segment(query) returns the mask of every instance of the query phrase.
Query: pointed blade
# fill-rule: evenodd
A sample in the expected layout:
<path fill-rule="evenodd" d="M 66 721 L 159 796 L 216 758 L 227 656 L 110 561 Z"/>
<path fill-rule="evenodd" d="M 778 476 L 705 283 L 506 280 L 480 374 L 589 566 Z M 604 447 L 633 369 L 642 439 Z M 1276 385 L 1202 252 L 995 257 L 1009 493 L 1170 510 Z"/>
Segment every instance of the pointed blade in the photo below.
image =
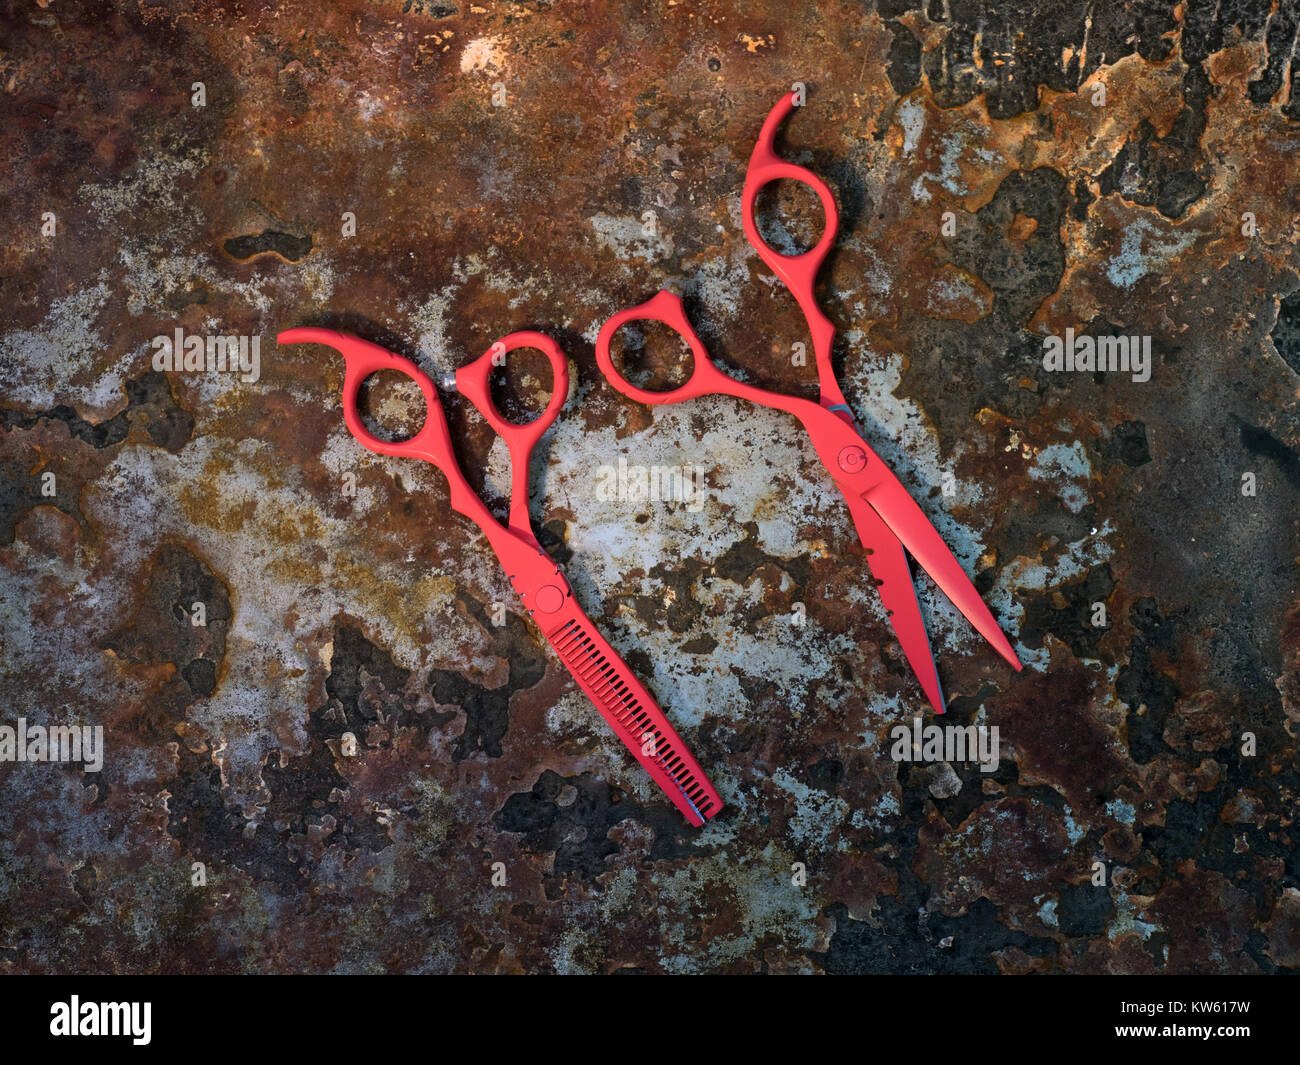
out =
<path fill-rule="evenodd" d="M 919 506 L 895 476 L 885 478 L 864 497 L 868 508 L 874 511 L 950 600 L 980 634 L 1019 672 L 1022 666 L 1015 652 L 970 579 Z"/>
<path fill-rule="evenodd" d="M 930 703 L 939 714 L 944 714 L 944 701 L 935 663 L 903 545 L 869 504 L 860 498 L 851 497 L 847 501 L 862 542 L 868 553 L 868 560 L 882 602 L 889 612 L 889 620 L 902 648 Z"/>

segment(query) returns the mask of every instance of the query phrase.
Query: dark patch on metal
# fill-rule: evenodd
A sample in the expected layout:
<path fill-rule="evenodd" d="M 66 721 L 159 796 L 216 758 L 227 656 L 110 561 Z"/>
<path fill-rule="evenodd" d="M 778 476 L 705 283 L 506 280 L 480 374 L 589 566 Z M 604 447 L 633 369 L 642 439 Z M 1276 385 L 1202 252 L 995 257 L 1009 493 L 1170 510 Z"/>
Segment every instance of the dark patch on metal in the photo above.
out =
<path fill-rule="evenodd" d="M 1180 694 L 1176 683 L 1158 663 L 1167 662 L 1177 654 L 1174 640 L 1175 624 L 1161 615 L 1154 600 L 1144 597 L 1135 601 L 1130 611 L 1130 620 L 1135 630 L 1129 649 L 1129 662 L 1119 670 L 1115 685 L 1116 694 L 1129 708 L 1127 723 L 1129 756 L 1138 764 L 1146 764 L 1167 748 L 1163 738 L 1167 718 Z"/>
<path fill-rule="evenodd" d="M 318 740 L 339 739 L 344 732 L 352 732 L 362 744 L 369 726 L 411 727 L 417 723 L 416 712 L 402 696 L 411 672 L 396 665 L 388 654 L 364 636 L 355 624 L 344 621 L 335 625 L 330 670 L 325 685 L 328 701 L 311 713 L 309 731 Z"/>
<path fill-rule="evenodd" d="M 909 974 L 992 975 L 1000 972 L 994 954 L 1015 947 L 1034 957 L 1051 957 L 1057 949 L 1053 940 L 1010 929 L 998 921 L 996 908 L 986 899 L 979 899 L 962 918 L 954 918 L 908 909 L 905 900 L 886 898 L 872 920 L 854 920 L 842 904 L 836 903 L 825 910 L 836 926 L 827 952 L 815 956 L 825 972 L 835 975 Z"/>
<path fill-rule="evenodd" d="M 1295 85 L 1294 49 L 1297 27 L 1297 12 L 1293 4 L 1280 3 L 1270 16 L 1265 37 L 1267 60 L 1260 76 L 1249 83 L 1249 94 L 1252 101 L 1258 105 L 1268 105 L 1282 86 L 1283 73 L 1290 65 L 1291 73 L 1291 86 Z M 1293 119 L 1300 117 L 1300 103 L 1292 93 L 1290 99 L 1282 111 Z"/>
<path fill-rule="evenodd" d="M 165 374 L 151 370 L 124 383 L 128 404 L 123 411 L 99 423 L 93 423 L 80 417 L 70 405 L 60 404 L 48 410 L 32 412 L 0 407 L 0 424 L 5 430 L 30 429 L 42 422 L 63 422 L 72 436 L 100 449 L 120 444 L 126 439 L 132 423 L 138 421 L 153 444 L 177 453 L 192 436 L 195 422 L 193 416 L 178 403 Z"/>
<path fill-rule="evenodd" d="M 940 107 L 959 107 L 984 94 L 991 118 L 1008 119 L 1037 108 L 1042 87 L 1058 92 L 1073 92 L 1098 70 L 1135 53 L 1150 62 L 1165 62 L 1179 41 L 1183 60 L 1194 65 L 1231 44 L 1238 31 L 1244 39 L 1258 38 L 1267 21 L 1266 43 L 1267 61 L 1261 76 L 1250 83 L 1250 98 L 1256 106 L 1268 107 L 1280 88 L 1295 38 L 1296 14 L 1286 3 L 1271 17 L 1266 7 L 1251 3 L 1193 0 L 1184 6 L 1183 22 L 1176 21 L 1172 6 L 1134 5 L 1044 4 L 1029 0 L 979 0 L 964 4 L 927 3 L 922 0 L 886 0 L 878 6 L 896 48 L 901 35 L 913 36 L 902 18 L 909 15 L 919 27 L 935 27 L 922 58 L 927 83 Z M 1300 117 L 1295 98 L 1282 111 L 1294 120 Z M 901 95 L 907 82 L 905 77 L 893 87 Z"/>
<path fill-rule="evenodd" d="M 539 543 L 548 556 L 555 560 L 558 565 L 563 566 L 567 565 L 573 558 L 573 551 L 569 549 L 565 540 L 566 530 L 565 522 L 561 520 L 551 520 L 537 528 L 536 533 Z"/>
<path fill-rule="evenodd" d="M 39 474 L 30 473 L 25 465 L 13 460 L 0 460 L 0 546 L 6 546 L 13 543 L 17 523 L 35 507 L 47 504 L 67 510 L 67 503 L 61 506 L 58 496 L 51 498 L 42 494 L 42 486 Z M 56 490 L 58 486 L 58 478 L 56 473 Z"/>
<path fill-rule="evenodd" d="M 1281 473 L 1293 487 L 1300 489 L 1300 453 L 1288 446 L 1265 428 L 1252 425 L 1233 414 L 1232 419 L 1238 427 L 1241 443 L 1248 453 L 1268 460 L 1276 465 Z"/>
<path fill-rule="evenodd" d="M 1116 915 L 1114 902 L 1106 885 L 1096 885 L 1086 883 L 1066 885 L 1060 890 L 1056 910 L 1056 916 L 1061 933 L 1068 938 L 1089 938 L 1103 935 Z"/>
<path fill-rule="evenodd" d="M 171 543 L 163 545 L 149 558 L 141 584 L 145 592 L 125 623 L 106 637 L 100 645 L 129 666 L 151 666 L 169 662 L 187 685 L 191 698 L 209 696 L 215 691 L 217 678 L 225 655 L 227 636 L 233 616 L 226 582 L 213 571 L 208 564 L 183 545 Z"/>
<path fill-rule="evenodd" d="M 297 262 L 305 258 L 313 248 L 313 239 L 309 236 L 301 236 L 271 229 L 267 229 L 255 234 L 247 234 L 227 239 L 224 243 L 225 251 L 234 258 L 242 260 L 250 259 L 261 254 L 272 253 L 290 262 Z"/>
<path fill-rule="evenodd" d="M 252 821 L 242 811 L 228 804 L 224 796 L 220 770 L 207 753 L 180 749 L 177 775 L 168 787 L 168 832 L 179 842 L 186 856 L 225 868 L 240 869 L 257 880 L 270 882 L 289 895 L 314 876 L 327 851 L 377 853 L 393 843 L 377 818 L 358 819 L 342 809 L 341 795 L 348 783 L 336 770 L 329 749 L 316 743 L 307 756 L 287 759 L 284 766 L 279 765 L 280 752 L 271 752 L 262 772 L 270 798 Z"/>
<path fill-rule="evenodd" d="M 1065 270 L 1065 252 L 1060 230 L 1067 207 L 1065 195 L 1066 183 L 1060 173 L 1047 167 L 1028 172 L 1014 171 L 1002 181 L 991 201 L 975 213 L 974 219 L 958 226 L 957 236 L 950 240 L 951 261 L 977 275 L 995 293 L 994 311 L 1004 325 L 1023 324 L 1048 295 L 1056 291 Z M 1031 218 L 1038 224 L 1026 238 L 1018 238 L 1015 222 L 1021 217 Z"/>
<path fill-rule="evenodd" d="M 1075 182 L 1069 215 L 1076 221 L 1083 222 L 1087 219 L 1089 205 L 1094 202 L 1096 198 L 1092 193 L 1087 183 L 1082 177 Z"/>
<path fill-rule="evenodd" d="M 1151 459 L 1145 423 L 1139 420 L 1130 420 L 1115 425 L 1107 438 L 1098 445 L 1098 449 L 1103 458 L 1110 463 L 1120 462 L 1129 467 L 1138 467 L 1149 463 Z"/>
<path fill-rule="evenodd" d="M 460 762 L 480 752 L 488 758 L 501 758 L 502 742 L 509 728 L 511 698 L 516 692 L 535 686 L 546 673 L 546 658 L 529 628 L 529 623 L 513 612 L 504 614 L 504 623 L 500 628 L 491 622 L 483 605 L 467 597 L 461 597 L 462 604 L 490 637 L 498 653 L 508 664 L 508 675 L 505 683 L 498 688 L 490 688 L 470 680 L 456 670 L 432 669 L 429 674 L 427 689 L 437 704 L 457 707 L 465 717 L 464 727 L 453 750 L 453 760 Z"/>
<path fill-rule="evenodd" d="M 805 771 L 805 778 L 810 786 L 832 794 L 836 791 L 845 771 L 843 763 L 838 759 L 826 757 L 807 767 Z"/>
<path fill-rule="evenodd" d="M 1277 321 L 1271 333 L 1271 337 L 1278 352 L 1295 373 L 1300 374 L 1300 289 L 1290 295 L 1280 300 Z"/>
<path fill-rule="evenodd" d="M 1146 206 L 1154 206 L 1166 217 L 1179 219 L 1205 192 L 1204 162 L 1200 142 L 1205 129 L 1207 101 L 1214 97 L 1214 90 L 1202 66 L 1198 64 L 1188 69 L 1183 80 L 1184 105 L 1166 136 L 1158 136 L 1151 120 L 1143 119 L 1136 134 L 1128 140 L 1115 159 L 1097 178 L 1102 196 L 1117 192 L 1125 199 Z"/>
<path fill-rule="evenodd" d="M 687 827 L 667 802 L 644 807 L 588 772 L 566 777 L 545 769 L 530 791 L 511 795 L 493 817 L 493 824 L 501 831 L 522 834 L 524 846 L 534 852 L 552 856 L 551 869 L 546 878 L 547 898 L 559 898 L 566 880 L 593 885 L 606 869 L 606 860 L 620 851 L 619 844 L 609 838 L 608 831 L 629 818 L 641 821 L 655 832 L 648 856 L 653 861 L 667 861 L 691 855 L 693 848 L 681 839 L 696 831 Z M 566 788 L 574 789 L 572 795 L 564 794 Z"/>
<path fill-rule="evenodd" d="M 1049 633 L 1066 644 L 1078 658 L 1106 658 L 1099 644 L 1106 633 L 1106 627 L 1094 624 L 1091 619 L 1095 604 L 1107 605 L 1116 584 L 1109 564 L 1092 568 L 1079 580 L 1064 584 L 1026 603 L 1022 639 L 1026 646 L 1041 647 L 1044 636 Z"/>
<path fill-rule="evenodd" d="M 680 634 L 688 631 L 697 608 L 694 591 L 697 582 L 716 579 L 728 580 L 744 586 L 766 571 L 776 579 L 765 582 L 765 588 L 779 587 L 779 574 L 787 573 L 796 590 L 805 588 L 812 570 L 806 558 L 781 558 L 764 553 L 760 545 L 760 534 L 756 523 L 746 523 L 742 535 L 711 565 L 696 559 L 685 559 L 657 564 L 649 572 L 650 577 L 662 582 L 671 593 L 666 606 L 662 597 L 655 595 L 626 596 L 641 619 L 654 625 L 664 624 L 669 631 Z M 744 608 L 743 621 L 752 623 L 771 614 L 770 606 L 764 599 Z"/>
<path fill-rule="evenodd" d="M 906 25 L 895 19 L 891 19 L 886 24 L 891 34 L 891 42 L 887 67 L 887 75 L 894 92 L 901 96 L 911 92 L 920 85 L 921 79 L 922 44 Z"/>
<path fill-rule="evenodd" d="M 447 18 L 459 13 L 459 9 L 454 5 L 428 0 L 382 0 L 382 2 L 392 4 L 400 2 L 402 14 L 427 15 L 432 18 L 437 19 Z"/>

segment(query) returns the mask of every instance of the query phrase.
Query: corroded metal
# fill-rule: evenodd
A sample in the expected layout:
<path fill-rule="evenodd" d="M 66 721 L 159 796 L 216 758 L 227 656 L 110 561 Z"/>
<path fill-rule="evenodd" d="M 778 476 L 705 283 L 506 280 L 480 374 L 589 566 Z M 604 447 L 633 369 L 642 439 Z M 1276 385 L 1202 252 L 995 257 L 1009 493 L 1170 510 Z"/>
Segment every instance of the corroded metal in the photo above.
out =
<path fill-rule="evenodd" d="M 0 250 L 0 720 L 103 725 L 104 767 L 0 762 L 0 971 L 1258 972 L 1300 965 L 1295 728 L 1300 716 L 1300 611 L 1296 597 L 1300 336 L 1295 5 L 1012 3 L 557 5 L 355 2 L 333 5 L 11 7 L 0 38 L 3 240 Z M 955 722 L 999 727 L 1000 766 L 894 761 L 889 730 L 919 713 L 923 698 L 884 622 L 849 516 L 793 422 L 726 398 L 650 410 L 624 400 L 597 375 L 591 342 L 609 315 L 673 283 L 711 352 L 768 387 L 812 389 L 799 314 L 740 232 L 739 187 L 761 119 L 794 81 L 808 87 L 781 149 L 826 177 L 841 205 L 841 234 L 822 284 L 845 391 L 866 435 L 915 493 L 1005 625 L 1027 667 L 1013 676 L 924 579 L 918 584 Z M 366 454 L 346 434 L 338 402 L 343 363 L 272 337 L 301 323 L 351 329 L 444 375 L 518 328 L 550 333 L 572 358 L 573 391 L 534 471 L 534 524 L 589 612 L 655 693 L 729 804 L 703 831 L 690 830 L 642 777 L 526 620 L 514 614 L 508 582 L 431 467 Z M 1047 371 L 1044 336 L 1149 335 L 1152 376 Z M 152 338 L 184 334 L 261 338 L 258 373 L 154 370 Z M 704 469 L 701 503 L 632 500 L 597 489 L 618 464 Z M 449 419 L 500 506 L 510 473 L 487 428 L 454 396 Z M 774 243 L 817 236 L 810 199 L 779 188 L 764 209 Z M 540 357 L 512 374 L 521 412 L 545 384 Z"/>

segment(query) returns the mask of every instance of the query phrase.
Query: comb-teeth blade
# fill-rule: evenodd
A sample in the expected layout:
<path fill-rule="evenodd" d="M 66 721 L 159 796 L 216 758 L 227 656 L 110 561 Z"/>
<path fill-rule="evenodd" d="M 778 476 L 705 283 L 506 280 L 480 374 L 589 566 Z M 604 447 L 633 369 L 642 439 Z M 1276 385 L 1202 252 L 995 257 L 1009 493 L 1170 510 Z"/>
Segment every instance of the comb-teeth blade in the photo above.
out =
<path fill-rule="evenodd" d="M 1012 647 L 968 576 L 917 503 L 895 477 L 886 477 L 864 497 L 866 501 L 947 597 L 1009 664 L 1019 671 L 1022 666 Z"/>
<path fill-rule="evenodd" d="M 944 714 L 944 701 L 935 663 L 903 545 L 869 504 L 859 498 L 850 497 L 848 503 L 862 542 L 868 553 L 868 560 L 882 602 L 889 613 L 889 620 L 903 650 L 929 701 L 937 713 Z"/>
<path fill-rule="evenodd" d="M 543 632 L 557 655 L 618 736 L 690 823 L 698 827 L 718 813 L 723 805 L 720 796 L 654 700 L 623 660 L 574 604 L 566 619 Z"/>

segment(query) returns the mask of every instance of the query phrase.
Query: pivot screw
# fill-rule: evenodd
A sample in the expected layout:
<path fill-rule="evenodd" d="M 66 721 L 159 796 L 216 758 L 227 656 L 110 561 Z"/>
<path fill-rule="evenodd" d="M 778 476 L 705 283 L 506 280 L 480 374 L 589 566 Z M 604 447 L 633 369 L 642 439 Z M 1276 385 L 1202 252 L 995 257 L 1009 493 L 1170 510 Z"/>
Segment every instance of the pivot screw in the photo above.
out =
<path fill-rule="evenodd" d="M 864 469 L 867 464 L 867 457 L 864 449 L 855 445 L 843 447 L 838 456 L 838 464 L 840 469 L 846 472 L 853 473 L 859 472 Z"/>
<path fill-rule="evenodd" d="M 563 604 L 565 597 L 564 593 L 560 588 L 553 585 L 546 585 L 538 590 L 535 600 L 537 610 L 545 614 L 553 613 L 559 610 Z"/>

